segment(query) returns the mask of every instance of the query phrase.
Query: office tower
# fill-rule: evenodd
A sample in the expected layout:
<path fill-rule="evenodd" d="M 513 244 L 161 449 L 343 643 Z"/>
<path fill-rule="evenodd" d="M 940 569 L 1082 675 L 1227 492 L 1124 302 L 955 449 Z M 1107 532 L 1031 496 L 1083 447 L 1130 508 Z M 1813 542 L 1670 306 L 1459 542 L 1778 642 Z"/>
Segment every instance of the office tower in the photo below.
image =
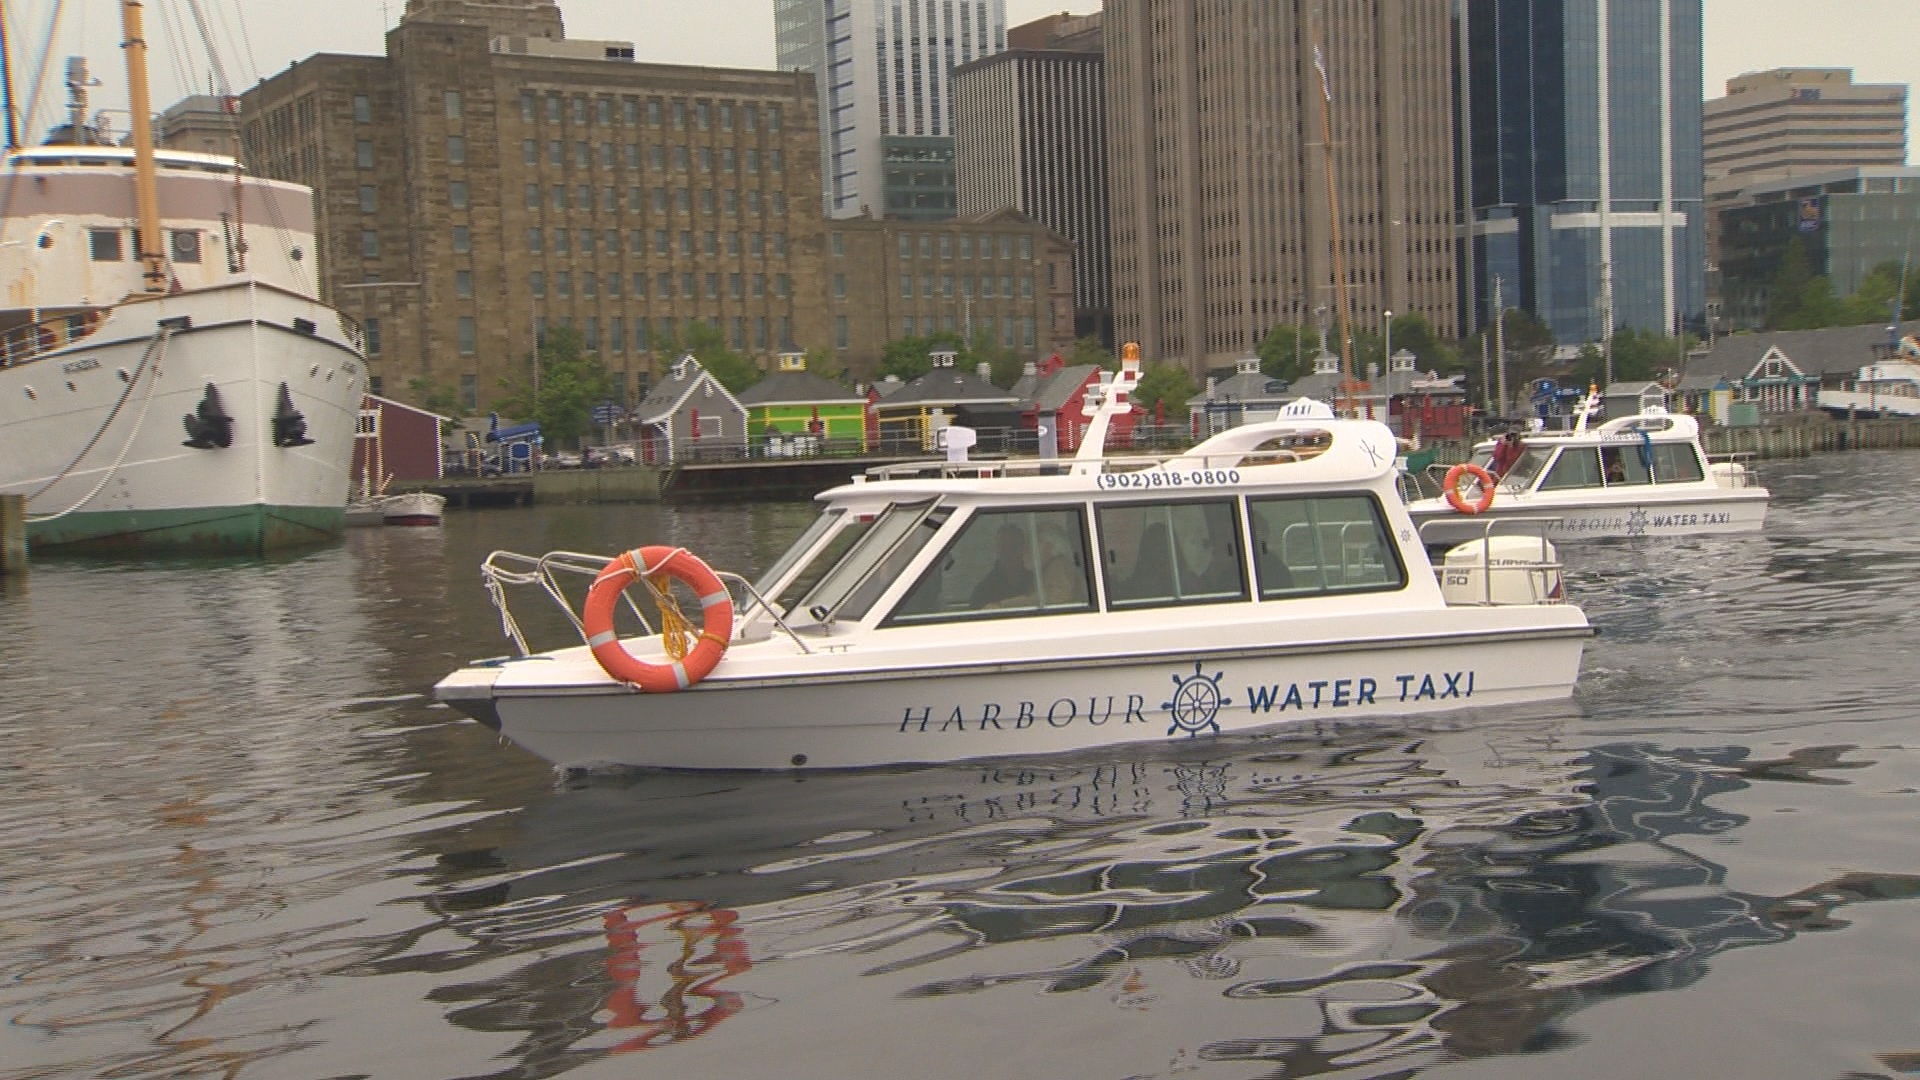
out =
<path fill-rule="evenodd" d="M 319 276 L 328 302 L 363 324 L 370 371 L 389 393 L 406 394 L 415 378 L 457 391 L 469 409 L 483 407 L 508 376 L 524 377 L 545 326 L 570 324 L 634 398 L 675 357 L 655 347 L 669 330 L 680 339 L 696 321 L 717 328 L 735 349 L 760 356 L 827 344 L 813 79 L 793 73 L 635 63 L 632 43 L 564 38 L 554 5 L 417 0 L 387 37 L 385 56 L 317 55 L 297 63 L 243 94 L 240 117 L 248 167 L 264 175 L 307 183 L 315 190 Z"/>
<path fill-rule="evenodd" d="M 817 76 L 823 207 L 831 218 L 865 216 L 927 220 L 951 219 L 956 211 L 953 170 L 953 115 L 947 79 L 953 68 L 1002 50 L 1005 37 L 1004 0 L 775 0 L 775 31 L 778 62 L 781 69 L 809 71 Z"/>
<path fill-rule="evenodd" d="M 1116 337 L 1141 341 L 1147 358 L 1185 363 L 1194 373 L 1235 364 L 1277 323 L 1325 324 L 1337 349 L 1344 296 L 1353 329 L 1379 328 L 1386 312 L 1424 314 L 1443 335 L 1457 329 L 1449 0 L 1355 0 L 1335 5 L 1308 0 L 1253 4 L 1232 0 L 1110 0 L 1104 12 Z"/>
<path fill-rule="evenodd" d="M 1726 96 L 1704 103 L 1704 160 L 1709 211 L 1708 264 L 1720 266 L 1719 246 L 1725 211 L 1753 204 L 1755 188 L 1775 186 L 1779 181 L 1860 168 L 1899 168 L 1906 163 L 1907 86 L 1895 84 L 1854 84 L 1850 69 L 1792 68 L 1742 74 L 1726 83 Z"/>
<path fill-rule="evenodd" d="M 1702 159 L 1702 0 L 1463 0 L 1465 57 L 1460 87 L 1466 131 L 1462 153 L 1472 242 L 1467 252 L 1475 325 L 1489 325 L 1495 305 L 1524 308 L 1547 325 L 1563 348 L 1604 341 L 1615 327 L 1634 327 L 1662 334 L 1701 328 L 1705 310 L 1705 228 Z"/>
<path fill-rule="evenodd" d="M 1113 347 L 1111 254 L 1108 220 L 1105 83 L 1095 15 L 1077 19 L 1058 16 L 1009 30 L 1009 42 L 1031 37 L 1033 48 L 1015 48 L 957 68 L 951 81 L 956 127 L 956 180 L 960 214 L 968 217 L 1008 207 L 1044 224 L 1073 243 L 1075 333 Z M 1076 51 L 1053 46 L 1065 34 L 1072 40 L 1091 43 L 1091 50 Z M 1055 36 L 1030 31 L 1044 24 Z"/>

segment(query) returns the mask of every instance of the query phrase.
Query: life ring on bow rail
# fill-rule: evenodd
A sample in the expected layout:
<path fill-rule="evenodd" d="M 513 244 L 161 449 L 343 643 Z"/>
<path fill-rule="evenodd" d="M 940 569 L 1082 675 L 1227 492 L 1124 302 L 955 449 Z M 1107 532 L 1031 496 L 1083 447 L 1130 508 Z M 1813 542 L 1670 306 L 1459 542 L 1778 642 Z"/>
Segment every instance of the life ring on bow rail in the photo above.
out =
<path fill-rule="evenodd" d="M 1492 504 L 1495 495 L 1496 481 L 1486 469 L 1471 463 L 1463 463 L 1452 466 L 1445 475 L 1444 482 L 1446 501 L 1459 513 L 1473 515 L 1485 512 Z M 1469 503 L 1461 493 L 1459 483 L 1462 475 L 1471 477 L 1479 484 L 1480 494 L 1476 503 Z"/>
<path fill-rule="evenodd" d="M 694 685 L 710 674 L 727 649 L 733 622 L 733 604 L 730 592 L 706 563 L 682 547 L 648 546 L 625 552 L 611 560 L 596 576 L 582 609 L 582 630 L 596 660 L 608 675 L 650 693 L 674 692 Z M 613 628 L 615 605 L 627 586 L 641 577 L 647 579 L 661 600 L 662 636 L 670 662 L 662 664 L 640 661 L 622 646 Z M 669 577 L 681 581 L 699 598 L 703 615 L 697 636 L 671 600 Z"/>

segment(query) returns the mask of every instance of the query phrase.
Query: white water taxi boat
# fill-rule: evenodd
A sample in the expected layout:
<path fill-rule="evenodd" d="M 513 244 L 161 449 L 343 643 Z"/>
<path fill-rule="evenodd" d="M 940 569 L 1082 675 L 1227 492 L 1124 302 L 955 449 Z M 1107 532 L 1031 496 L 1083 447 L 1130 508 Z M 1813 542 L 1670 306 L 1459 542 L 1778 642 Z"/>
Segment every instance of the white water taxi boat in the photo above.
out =
<path fill-rule="evenodd" d="M 1428 546 L 1445 546 L 1488 534 L 1490 523 L 1548 518 L 1546 535 L 1553 540 L 1643 536 L 1682 536 L 1759 531 L 1763 525 L 1770 495 L 1741 460 L 1711 461 L 1700 444 L 1699 422 L 1691 416 L 1654 409 L 1589 427 L 1586 419 L 1598 405 L 1592 396 L 1571 431 L 1527 433 L 1520 437 L 1525 451 L 1497 478 L 1493 472 L 1498 439 L 1477 444 L 1470 460 L 1447 470 L 1441 495 L 1411 499 L 1408 509 Z"/>
<path fill-rule="evenodd" d="M 1562 602 L 1552 547 L 1541 537 L 1466 544 L 1435 573 L 1395 486 L 1395 437 L 1378 422 L 1336 419 L 1326 405 L 1298 401 L 1281 419 L 1235 428 L 1174 457 L 1104 457 L 1106 430 L 1139 375 L 1136 349 L 1090 411 L 1079 455 L 1069 461 L 950 461 L 882 468 L 821 494 L 820 517 L 757 582 L 713 572 L 683 548 L 648 547 L 617 557 L 496 553 L 487 561 L 488 582 L 521 656 L 473 663 L 440 681 L 435 695 L 555 764 L 721 769 L 868 766 L 1070 751 L 1129 743 L 1190 740 L 1263 728 L 1564 698 L 1571 693 L 1590 626 L 1577 608 Z M 537 584 L 563 603 L 562 571 L 594 575 L 576 624 L 583 643 L 531 653 L 503 599 L 508 584 Z M 674 612 L 631 632 L 612 624 L 628 582 L 671 578 L 690 586 L 702 631 L 662 634 Z"/>
<path fill-rule="evenodd" d="M 1817 407 L 1838 419 L 1920 416 L 1920 341 L 1910 336 L 1903 340 L 1896 358 L 1861 367 L 1848 388 L 1820 389 L 1817 396 Z"/>

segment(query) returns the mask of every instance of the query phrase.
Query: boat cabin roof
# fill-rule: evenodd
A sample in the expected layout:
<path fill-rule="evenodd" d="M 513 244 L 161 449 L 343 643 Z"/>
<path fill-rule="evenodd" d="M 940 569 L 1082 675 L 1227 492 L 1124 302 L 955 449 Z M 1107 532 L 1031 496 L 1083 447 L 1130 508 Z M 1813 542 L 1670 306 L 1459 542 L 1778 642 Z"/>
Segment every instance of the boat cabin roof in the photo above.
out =
<path fill-rule="evenodd" d="M 136 153 L 132 147 L 72 144 L 56 144 L 16 149 L 7 155 L 7 163 L 14 168 L 108 167 L 132 167 Z M 155 148 L 156 168 L 206 172 L 229 175 L 241 168 L 233 157 L 188 151 Z"/>

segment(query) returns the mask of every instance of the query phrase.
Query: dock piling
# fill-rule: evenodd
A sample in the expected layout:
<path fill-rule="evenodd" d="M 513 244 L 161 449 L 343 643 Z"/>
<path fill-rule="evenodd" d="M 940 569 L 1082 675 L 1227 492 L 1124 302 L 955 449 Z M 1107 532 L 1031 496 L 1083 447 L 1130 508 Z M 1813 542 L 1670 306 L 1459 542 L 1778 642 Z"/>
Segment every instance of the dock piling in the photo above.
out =
<path fill-rule="evenodd" d="M 27 551 L 25 496 L 18 494 L 0 494 L 0 575 L 24 573 L 27 569 Z"/>

